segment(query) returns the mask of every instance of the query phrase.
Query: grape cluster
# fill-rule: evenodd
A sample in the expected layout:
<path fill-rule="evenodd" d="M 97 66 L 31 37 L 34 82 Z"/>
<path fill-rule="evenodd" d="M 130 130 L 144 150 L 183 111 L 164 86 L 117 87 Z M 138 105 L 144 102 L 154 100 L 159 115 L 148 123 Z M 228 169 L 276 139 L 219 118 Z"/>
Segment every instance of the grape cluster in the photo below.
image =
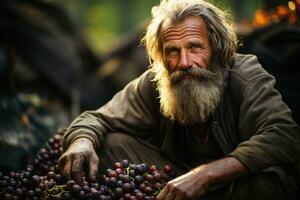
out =
<path fill-rule="evenodd" d="M 172 174 L 171 166 L 166 165 L 163 170 L 158 169 L 155 165 L 148 166 L 148 165 L 144 163 L 140 164 L 132 164 L 127 160 L 122 160 L 124 161 L 115 163 L 113 169 L 107 169 L 106 173 L 103 177 L 103 184 L 109 188 L 110 192 L 106 194 L 106 199 L 112 198 L 113 199 L 143 200 L 154 200 L 156 195 L 157 195 L 171 178 Z"/>
<path fill-rule="evenodd" d="M 7 199 L 5 200 L 14 199 L 40 199 L 43 195 L 44 188 L 39 186 L 42 180 L 42 178 L 36 175 L 33 175 L 33 171 L 31 167 L 27 167 L 27 169 L 19 173 L 13 172 L 11 172 L 7 175 L 0 174 L 0 199 Z"/>
<path fill-rule="evenodd" d="M 39 150 L 35 159 L 33 163 L 29 164 L 26 169 L 19 172 L 11 172 L 6 175 L 0 172 L 0 199 L 12 200 L 17 199 L 26 199 L 30 200 L 41 199 L 50 199 L 57 190 L 58 189 L 52 190 L 53 185 L 63 184 L 63 180 L 58 172 L 56 167 L 58 159 L 62 152 L 62 136 L 58 134 L 50 138 L 47 142 L 45 146 Z"/>
<path fill-rule="evenodd" d="M 73 180 L 69 180 L 66 185 L 62 186 L 60 194 L 61 199 L 82 199 L 105 200 L 154 200 L 156 195 L 157 195 L 171 178 L 173 176 L 173 172 L 170 166 L 166 165 L 163 170 L 159 170 L 155 165 L 148 166 L 148 165 L 144 163 L 140 164 L 135 164 L 131 163 L 127 160 L 123 160 L 122 162 L 116 162 L 112 169 L 106 169 L 106 173 L 102 176 L 100 182 L 88 182 L 84 177 L 83 185 L 79 185 Z"/>
<path fill-rule="evenodd" d="M 64 180 L 61 176 L 57 168 L 57 162 L 62 152 L 62 137 L 58 134 L 49 139 L 46 145 L 38 153 L 33 164 L 28 165 L 26 169 L 20 172 L 11 172 L 7 174 L 0 173 L 0 199 L 11 200 L 16 200 L 20 199 L 29 200 L 42 200 L 46 199 L 51 200 L 114 200 L 154 200 L 156 196 L 166 184 L 170 180 L 175 177 L 174 173 L 171 166 L 167 165 L 161 170 L 156 165 L 138 164 L 131 163 L 127 159 L 113 164 L 112 168 L 106 169 L 97 182 L 92 182 L 83 177 L 83 182 L 81 185 L 72 180 Z"/>
<path fill-rule="evenodd" d="M 50 171 L 54 171 L 57 164 L 58 160 L 61 155 L 63 151 L 62 144 L 62 136 L 58 134 L 56 134 L 48 140 L 45 146 L 39 150 L 35 159 L 34 158 L 34 163 L 33 165 L 38 174 L 46 174 Z"/>

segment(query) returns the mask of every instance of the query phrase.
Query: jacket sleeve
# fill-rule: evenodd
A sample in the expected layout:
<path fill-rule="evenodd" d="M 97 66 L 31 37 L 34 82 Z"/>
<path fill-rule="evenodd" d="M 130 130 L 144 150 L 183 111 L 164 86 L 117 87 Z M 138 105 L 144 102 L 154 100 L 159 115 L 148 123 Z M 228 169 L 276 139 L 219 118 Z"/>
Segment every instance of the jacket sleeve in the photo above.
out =
<path fill-rule="evenodd" d="M 275 88 L 275 78 L 269 74 L 260 66 L 255 58 L 255 64 L 252 71 L 250 65 L 247 73 L 251 73 L 255 74 L 252 78 L 247 80 L 242 92 L 242 98 L 239 115 L 239 129 L 243 142 L 239 144 L 235 150 L 229 155 L 238 159 L 251 171 L 256 172 L 271 166 L 283 166 L 292 165 L 299 161 L 300 155 L 300 130 L 297 124 L 292 119 L 290 110 L 282 100 L 280 93 Z"/>
<path fill-rule="evenodd" d="M 82 137 L 88 138 L 92 140 L 95 148 L 98 148 L 101 144 L 105 135 L 110 132 L 122 132 L 141 137 L 147 137 L 157 129 L 157 120 L 154 115 L 154 112 L 157 111 L 155 103 L 157 100 L 157 96 L 152 77 L 151 72 L 148 70 L 138 78 L 129 83 L 125 88 L 116 94 L 108 103 L 97 110 L 93 111 L 87 111 L 83 113 L 72 122 L 64 136 L 64 148 L 66 148 L 76 139 Z"/>

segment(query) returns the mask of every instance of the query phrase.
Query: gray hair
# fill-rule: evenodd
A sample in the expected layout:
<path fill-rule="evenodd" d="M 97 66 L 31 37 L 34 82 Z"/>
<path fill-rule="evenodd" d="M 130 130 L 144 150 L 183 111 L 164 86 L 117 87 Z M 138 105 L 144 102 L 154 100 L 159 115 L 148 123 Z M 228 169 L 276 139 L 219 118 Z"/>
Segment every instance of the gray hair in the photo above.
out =
<path fill-rule="evenodd" d="M 151 22 L 147 28 L 146 32 L 142 40 L 146 47 L 151 65 L 155 68 L 159 66 L 163 65 L 162 50 L 162 45 L 161 30 L 162 26 L 166 20 L 170 20 L 172 24 L 180 23 L 188 17 L 191 16 L 198 16 L 202 17 L 208 30 L 209 38 L 213 51 L 214 56 L 222 66 L 228 67 L 230 64 L 236 51 L 237 45 L 237 38 L 232 25 L 227 19 L 228 14 L 215 6 L 203 0 L 162 0 L 160 5 L 152 7 L 152 15 L 153 17 Z"/>

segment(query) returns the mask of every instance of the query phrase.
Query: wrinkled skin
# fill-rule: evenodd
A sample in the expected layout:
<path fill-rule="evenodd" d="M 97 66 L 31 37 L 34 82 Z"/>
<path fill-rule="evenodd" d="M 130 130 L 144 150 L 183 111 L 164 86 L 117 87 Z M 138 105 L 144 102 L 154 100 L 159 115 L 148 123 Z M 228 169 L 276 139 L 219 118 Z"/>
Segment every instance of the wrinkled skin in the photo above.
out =
<path fill-rule="evenodd" d="M 79 138 L 74 141 L 60 158 L 58 162 L 58 166 L 61 172 L 62 176 L 66 178 L 67 179 L 72 179 L 76 181 L 78 183 L 82 184 L 83 181 L 82 178 L 84 171 L 83 167 L 87 165 L 88 171 L 88 177 L 93 181 L 95 181 L 98 173 L 99 159 L 94 149 L 93 144 L 89 139 L 85 138 Z"/>
<path fill-rule="evenodd" d="M 208 176 L 200 172 L 201 173 L 194 171 L 190 171 L 190 172 L 183 175 L 169 182 L 166 186 L 157 197 L 157 200 L 181 200 L 183 199 L 188 200 L 192 200 L 197 199 L 207 191 L 209 184 L 209 180 Z"/>
<path fill-rule="evenodd" d="M 168 25 L 167 22 L 162 30 L 162 37 L 163 59 L 167 69 L 171 73 L 177 70 L 185 70 L 190 68 L 194 66 L 202 68 L 207 69 L 211 63 L 212 52 L 212 48 L 209 41 L 209 38 L 204 21 L 201 17 L 189 17 L 181 23 L 174 25 Z"/>
<path fill-rule="evenodd" d="M 207 192 L 209 186 L 215 183 L 219 183 L 226 180 L 231 180 L 239 176 L 246 175 L 248 172 L 244 165 L 239 161 L 235 158 L 231 157 L 225 157 L 225 158 L 206 164 L 200 165 L 200 166 L 185 174 L 169 182 L 168 183 L 165 188 L 161 191 L 157 197 L 157 200 L 193 200 L 197 199 Z"/>

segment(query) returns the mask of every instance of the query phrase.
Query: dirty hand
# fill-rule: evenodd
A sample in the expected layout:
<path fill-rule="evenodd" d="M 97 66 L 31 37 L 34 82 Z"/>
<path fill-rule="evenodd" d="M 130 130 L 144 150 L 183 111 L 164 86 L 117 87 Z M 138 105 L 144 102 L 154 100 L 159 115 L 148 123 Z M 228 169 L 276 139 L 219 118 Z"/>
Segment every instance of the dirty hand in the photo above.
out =
<path fill-rule="evenodd" d="M 200 170 L 201 171 L 195 170 L 193 170 L 189 172 L 167 183 L 167 184 L 163 190 L 161 191 L 157 197 L 157 200 L 190 200 L 197 199 L 201 196 L 207 191 L 210 181 L 209 177 L 206 175 Z"/>
<path fill-rule="evenodd" d="M 65 177 L 68 179 L 72 179 L 81 184 L 83 183 L 82 177 L 83 175 L 84 169 L 84 165 L 88 166 L 88 172 L 89 178 L 93 181 L 95 181 L 97 176 L 98 172 L 99 159 L 94 149 L 93 144 L 90 139 L 84 138 L 78 138 L 73 142 L 63 154 L 58 161 L 58 166 L 63 177 Z"/>
<path fill-rule="evenodd" d="M 157 197 L 157 200 L 190 200 L 197 199 L 203 195 L 208 189 L 209 185 L 220 182 L 233 179 L 240 176 L 246 175 L 248 172 L 247 168 L 237 159 L 233 157 L 227 157 L 207 164 L 202 165 L 183 175 L 169 182 L 166 186 Z"/>

